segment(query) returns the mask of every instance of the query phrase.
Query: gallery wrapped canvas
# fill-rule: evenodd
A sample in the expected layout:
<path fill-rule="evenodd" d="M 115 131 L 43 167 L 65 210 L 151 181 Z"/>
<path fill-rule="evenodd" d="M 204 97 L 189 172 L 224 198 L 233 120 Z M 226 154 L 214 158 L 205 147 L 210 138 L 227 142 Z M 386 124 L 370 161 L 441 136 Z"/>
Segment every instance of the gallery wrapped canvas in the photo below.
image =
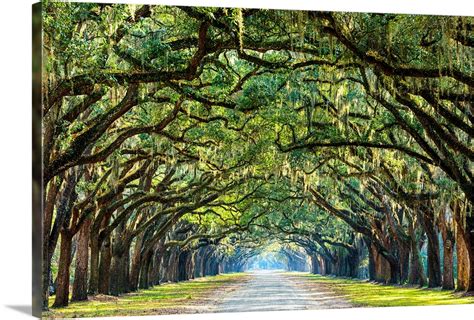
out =
<path fill-rule="evenodd" d="M 37 315 L 48 318 L 117 316 L 429 305 L 474 303 L 474 207 L 473 88 L 474 21 L 473 17 L 152 5 L 61 2 L 48 0 L 34 6 L 33 32 L 33 135 L 34 307 Z"/>

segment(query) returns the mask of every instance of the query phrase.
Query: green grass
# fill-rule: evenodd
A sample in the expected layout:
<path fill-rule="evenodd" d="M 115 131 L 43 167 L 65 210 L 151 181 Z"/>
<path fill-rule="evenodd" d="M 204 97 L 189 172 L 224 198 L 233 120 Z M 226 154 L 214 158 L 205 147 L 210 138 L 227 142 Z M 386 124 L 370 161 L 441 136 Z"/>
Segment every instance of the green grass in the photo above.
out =
<path fill-rule="evenodd" d="M 70 303 L 69 307 L 61 308 L 50 308 L 50 311 L 43 313 L 43 317 L 48 318 L 102 317 L 103 316 L 131 316 L 161 314 L 175 313 L 179 310 L 181 314 L 186 306 L 197 306 L 205 301 L 217 290 L 221 290 L 228 284 L 241 281 L 246 275 L 242 273 L 234 273 L 196 279 L 191 281 L 187 281 L 176 283 L 169 283 L 158 286 L 148 290 L 141 290 L 138 292 L 124 295 L 120 297 L 101 296 L 95 297 L 91 297 L 89 301 Z M 52 304 L 55 297 L 50 297 L 50 307 Z"/>
<path fill-rule="evenodd" d="M 474 303 L 474 297 L 463 297 L 450 291 L 445 291 L 433 289 L 384 285 L 372 283 L 364 281 L 327 277 L 310 274 L 301 274 L 297 276 L 303 277 L 318 284 L 326 285 L 337 293 L 346 296 L 354 305 L 362 307 L 366 306 L 375 307 L 415 306 L 449 305 L 460 304 L 470 304 Z"/>
<path fill-rule="evenodd" d="M 130 316 L 196 312 L 195 307 L 212 305 L 213 300 L 212 295 L 219 294 L 225 290 L 227 285 L 244 281 L 247 275 L 242 273 L 226 274 L 177 283 L 164 284 L 148 290 L 142 290 L 138 292 L 124 295 L 118 298 L 106 296 L 92 298 L 88 301 L 72 303 L 67 307 L 54 309 L 43 314 L 46 318 L 98 317 L 105 316 Z M 307 284 L 321 285 L 345 297 L 356 306 L 382 307 L 387 306 L 416 306 L 462 304 L 474 304 L 474 297 L 462 297 L 449 291 L 433 290 L 422 288 L 413 288 L 382 285 L 362 281 L 321 276 L 304 273 L 286 273 L 290 276 L 302 278 L 308 280 Z M 50 298 L 50 305 L 54 302 L 54 297 Z"/>

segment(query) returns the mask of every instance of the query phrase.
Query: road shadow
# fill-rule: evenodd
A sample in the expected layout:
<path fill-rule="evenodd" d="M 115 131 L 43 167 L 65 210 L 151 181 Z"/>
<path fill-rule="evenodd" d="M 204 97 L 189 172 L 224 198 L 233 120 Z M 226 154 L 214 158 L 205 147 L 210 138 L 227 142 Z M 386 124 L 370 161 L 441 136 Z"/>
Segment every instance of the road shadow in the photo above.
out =
<path fill-rule="evenodd" d="M 6 305 L 6 307 L 21 313 L 32 316 L 32 306 L 30 305 Z"/>

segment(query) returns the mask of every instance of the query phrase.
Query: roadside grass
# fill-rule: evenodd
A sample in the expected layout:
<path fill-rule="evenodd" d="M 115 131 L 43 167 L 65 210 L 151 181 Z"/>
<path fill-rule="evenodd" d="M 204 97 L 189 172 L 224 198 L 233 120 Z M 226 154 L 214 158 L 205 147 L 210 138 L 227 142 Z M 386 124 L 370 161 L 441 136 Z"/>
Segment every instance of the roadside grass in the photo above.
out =
<path fill-rule="evenodd" d="M 309 274 L 300 274 L 298 275 L 314 282 L 326 285 L 335 292 L 344 296 L 355 305 L 361 307 L 385 307 L 408 306 L 424 306 L 443 305 L 470 304 L 474 304 L 474 297 L 462 297 L 458 294 L 451 291 L 447 291 L 436 289 L 418 288 L 377 284 L 361 280 L 357 280 L 338 278 Z"/>
<path fill-rule="evenodd" d="M 88 301 L 70 303 L 69 306 L 62 308 L 50 308 L 50 311 L 42 313 L 44 318 L 65 318 L 88 317 L 123 316 L 153 315 L 158 314 L 185 313 L 187 308 L 189 313 L 194 313 L 200 305 L 205 305 L 209 302 L 212 306 L 212 295 L 215 291 L 222 290 L 227 285 L 238 282 L 243 281 L 246 275 L 245 273 L 232 273 L 206 277 L 175 283 L 166 283 L 147 290 L 141 290 L 137 292 L 123 295 L 118 297 L 100 295 L 93 297 L 89 297 Z M 50 297 L 50 307 L 54 301 L 54 297 Z"/>

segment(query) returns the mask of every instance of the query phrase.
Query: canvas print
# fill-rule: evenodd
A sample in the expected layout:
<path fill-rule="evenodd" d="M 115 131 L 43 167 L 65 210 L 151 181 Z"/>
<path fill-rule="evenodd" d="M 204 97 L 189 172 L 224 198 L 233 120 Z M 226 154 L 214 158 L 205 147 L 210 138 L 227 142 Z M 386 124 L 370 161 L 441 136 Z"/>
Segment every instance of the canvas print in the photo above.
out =
<path fill-rule="evenodd" d="M 35 202 L 34 226 L 43 232 L 35 234 L 35 274 L 40 281 L 34 292 L 44 318 L 122 316 L 228 312 L 300 310 L 363 307 L 408 306 L 474 303 L 474 128 L 473 89 L 474 19 L 469 17 L 177 6 L 62 2 L 47 0 L 35 6 L 34 84 Z"/>

